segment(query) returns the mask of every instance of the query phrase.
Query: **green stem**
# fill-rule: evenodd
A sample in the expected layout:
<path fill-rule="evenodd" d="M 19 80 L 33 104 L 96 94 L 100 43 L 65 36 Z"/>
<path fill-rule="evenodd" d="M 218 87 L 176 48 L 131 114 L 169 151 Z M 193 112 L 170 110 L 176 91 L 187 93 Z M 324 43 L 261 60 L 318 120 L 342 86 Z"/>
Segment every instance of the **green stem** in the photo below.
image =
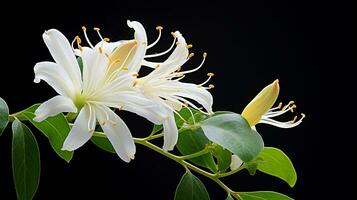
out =
<path fill-rule="evenodd" d="M 195 153 L 183 156 L 180 156 L 180 159 L 185 160 L 191 159 L 197 157 L 198 157 L 205 154 L 210 153 L 212 150 L 212 148 L 211 148 L 207 146 L 207 147 L 202 150 Z"/>
<path fill-rule="evenodd" d="M 218 174 L 218 177 L 221 178 L 229 176 L 238 172 L 245 168 L 243 165 L 241 166 L 237 169 L 224 173 L 220 174 Z"/>
<path fill-rule="evenodd" d="M 18 114 L 19 113 L 13 113 L 15 114 L 10 114 L 8 118 L 10 122 L 12 122 L 16 119 L 18 119 L 20 121 L 28 121 L 28 119 L 27 118 L 23 116 Z"/>
<path fill-rule="evenodd" d="M 139 138 L 135 138 L 134 141 L 135 143 L 140 144 L 149 148 L 175 161 L 183 166 L 186 170 L 189 169 L 194 171 L 212 180 L 218 184 L 220 186 L 228 193 L 236 196 L 236 193 L 227 186 L 219 179 L 218 174 L 213 174 L 199 168 L 192 164 L 187 162 L 183 159 L 181 158 L 185 156 L 177 156 L 170 153 L 151 143 L 144 138 L 144 139 Z M 210 151 L 210 147 L 206 149 Z M 202 152 L 200 151 L 201 152 L 196 152 L 198 153 Z"/>

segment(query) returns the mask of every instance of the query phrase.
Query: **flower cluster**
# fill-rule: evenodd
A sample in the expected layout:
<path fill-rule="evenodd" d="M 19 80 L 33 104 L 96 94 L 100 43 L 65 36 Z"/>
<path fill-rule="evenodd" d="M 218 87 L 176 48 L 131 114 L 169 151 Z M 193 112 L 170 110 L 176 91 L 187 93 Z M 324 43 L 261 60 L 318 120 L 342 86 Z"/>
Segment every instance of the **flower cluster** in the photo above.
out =
<path fill-rule="evenodd" d="M 211 114 L 213 101 L 212 95 L 208 91 L 213 85 L 205 86 L 214 74 L 209 72 L 207 81 L 201 84 L 197 84 L 182 82 L 186 74 L 197 71 L 203 64 L 208 54 L 203 53 L 203 62 L 196 68 L 181 72 L 181 67 L 194 55 L 187 50 L 193 46 L 187 44 L 182 34 L 178 31 L 171 33 L 174 38 L 172 46 L 165 52 L 154 54 L 147 54 L 147 50 L 156 45 L 160 39 L 162 27 L 158 26 L 159 36 L 152 44 L 148 45 L 145 29 L 138 21 L 128 21 L 128 26 L 136 31 L 132 40 L 122 40 L 115 42 L 101 36 L 99 28 L 95 28 L 101 41 L 94 45 L 89 39 L 85 27 L 82 27 L 87 46 L 83 45 L 81 38 L 77 35 L 71 44 L 60 31 L 53 29 L 46 31 L 43 35 L 43 39 L 49 50 L 55 62 L 38 62 L 34 68 L 35 76 L 35 82 L 45 81 L 59 94 L 42 104 L 36 111 L 34 120 L 39 122 L 63 112 L 77 115 L 72 128 L 63 145 L 62 150 L 72 151 L 82 146 L 92 137 L 98 122 L 120 158 L 126 162 L 134 158 L 136 150 L 133 138 L 127 125 L 112 109 L 123 110 L 135 113 L 158 125 L 163 125 L 164 133 L 164 140 L 163 149 L 167 151 L 172 150 L 177 143 L 178 135 L 174 114 L 183 107 L 192 107 L 198 109 L 193 100 L 204 108 L 203 112 Z M 150 58 L 160 56 L 172 52 L 164 62 L 150 62 Z M 140 76 L 140 70 L 142 66 L 150 67 L 153 71 L 145 76 Z M 80 58 L 82 62 L 82 69 L 77 60 Z"/>

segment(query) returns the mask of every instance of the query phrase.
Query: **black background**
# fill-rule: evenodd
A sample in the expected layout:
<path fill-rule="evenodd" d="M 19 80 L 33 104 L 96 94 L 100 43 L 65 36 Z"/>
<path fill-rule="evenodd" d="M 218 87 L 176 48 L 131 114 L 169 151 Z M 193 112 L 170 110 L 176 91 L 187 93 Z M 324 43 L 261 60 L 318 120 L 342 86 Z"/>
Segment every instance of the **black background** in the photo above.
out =
<path fill-rule="evenodd" d="M 205 80 L 207 72 L 213 72 L 217 75 L 212 80 L 216 87 L 212 92 L 214 96 L 214 110 L 228 110 L 240 113 L 246 104 L 266 85 L 279 77 L 281 89 L 279 100 L 285 102 L 295 100 L 298 107 L 297 111 L 306 113 L 307 117 L 301 125 L 293 129 L 281 129 L 259 124 L 258 129 L 265 141 L 266 146 L 274 146 L 283 150 L 289 155 L 295 166 L 298 174 L 298 182 L 293 189 L 280 180 L 260 173 L 253 177 L 244 172 L 229 178 L 225 181 L 236 191 L 267 190 L 276 190 L 297 199 L 344 199 L 345 192 L 338 190 L 348 183 L 340 181 L 339 177 L 349 176 L 347 169 L 341 174 L 337 166 L 348 165 L 341 157 L 345 152 L 340 137 L 348 138 L 339 122 L 342 117 L 343 99 L 342 74 L 346 66 L 341 64 L 338 55 L 343 47 L 343 25 L 351 13 L 335 4 L 324 1 L 278 1 L 236 1 L 231 3 L 219 1 L 214 3 L 168 1 L 162 4 L 155 1 L 136 2 L 120 1 L 112 2 L 104 1 L 76 3 L 54 2 L 24 4 L 15 2 L 2 6 L 1 19 L 2 58 L 0 86 L 0 96 L 6 100 L 12 113 L 36 103 L 45 101 L 55 95 L 55 91 L 44 83 L 33 84 L 33 67 L 36 62 L 52 59 L 40 37 L 44 30 L 52 28 L 60 29 L 70 39 L 81 33 L 81 25 L 101 27 L 103 36 L 116 40 L 132 38 L 132 30 L 125 25 L 127 19 L 140 21 L 146 27 L 149 42 L 156 39 L 155 27 L 161 24 L 164 28 L 162 42 L 152 52 L 165 50 L 169 45 L 171 40 L 170 31 L 180 30 L 188 42 L 194 45 L 193 51 L 198 55 L 208 51 L 208 58 L 204 68 L 200 72 L 190 75 L 187 81 L 199 83 Z M 115 155 L 103 152 L 90 143 L 77 150 L 70 164 L 63 162 L 52 150 L 45 137 L 39 131 L 34 131 L 41 150 L 42 171 L 40 185 L 35 199 L 172 199 L 178 182 L 184 170 L 174 162 L 138 145 L 135 160 L 128 164 L 124 163 Z M 15 199 L 11 168 L 11 132 L 9 127 L 0 139 L 0 199 Z M 140 137 L 150 130 L 150 123 L 133 114 L 121 113 L 135 136 Z M 202 177 L 213 200 L 224 199 L 226 195 L 219 187 L 206 178 Z M 200 62 L 201 56 L 196 56 L 193 60 L 186 64 L 184 68 L 192 68 Z M 95 42 L 97 38 L 94 32 L 89 35 Z"/>

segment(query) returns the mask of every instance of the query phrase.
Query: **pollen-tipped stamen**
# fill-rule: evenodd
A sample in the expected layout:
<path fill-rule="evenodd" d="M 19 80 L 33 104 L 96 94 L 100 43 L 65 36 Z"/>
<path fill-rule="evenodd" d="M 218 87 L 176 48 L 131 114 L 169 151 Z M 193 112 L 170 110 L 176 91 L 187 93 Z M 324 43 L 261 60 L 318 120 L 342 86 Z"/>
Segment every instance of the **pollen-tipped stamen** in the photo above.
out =
<path fill-rule="evenodd" d="M 161 26 L 157 26 L 156 29 L 159 33 L 158 37 L 157 38 L 154 42 L 147 46 L 147 49 L 149 49 L 156 45 L 159 41 L 161 37 L 162 32 L 161 34 L 163 27 Z"/>
<path fill-rule="evenodd" d="M 89 39 L 86 31 L 88 29 L 84 26 L 82 26 L 82 30 L 84 34 L 86 40 L 88 44 L 91 48 L 95 48 L 94 47 L 90 41 Z"/>
<path fill-rule="evenodd" d="M 170 47 L 166 50 L 160 53 L 153 54 L 149 55 L 145 55 L 145 59 L 146 58 L 158 57 L 164 55 L 168 53 L 172 50 L 176 43 L 176 37 L 174 37 L 174 39 Z"/>

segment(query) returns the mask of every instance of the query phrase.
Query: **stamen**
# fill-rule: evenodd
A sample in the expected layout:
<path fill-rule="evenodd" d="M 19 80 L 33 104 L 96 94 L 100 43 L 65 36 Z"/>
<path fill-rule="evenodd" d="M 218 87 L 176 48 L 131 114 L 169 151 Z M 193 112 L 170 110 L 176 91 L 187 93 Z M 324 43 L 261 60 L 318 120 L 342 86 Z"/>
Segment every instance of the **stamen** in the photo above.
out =
<path fill-rule="evenodd" d="M 210 84 L 209 87 L 209 89 L 212 89 L 216 87 L 212 84 Z"/>
<path fill-rule="evenodd" d="M 107 53 L 105 53 L 106 58 L 108 59 L 110 64 L 112 65 L 112 60 L 109 54 Z M 100 47 L 99 47 L 99 49 L 103 49 Z M 114 61 L 118 61 L 120 60 L 116 60 Z M 110 67 L 111 66 L 107 67 L 110 68 Z M 103 50 L 99 50 L 101 51 Z M 103 52 L 99 52 L 101 53 Z"/>
<path fill-rule="evenodd" d="M 208 78 L 206 79 L 207 80 L 202 83 L 197 86 L 202 86 L 209 82 L 210 79 L 212 79 L 210 78 L 214 76 L 214 73 L 209 73 L 207 74 Z M 209 87 L 209 89 L 210 89 L 210 88 Z"/>
<path fill-rule="evenodd" d="M 132 73 L 132 76 L 137 77 L 140 75 L 138 73 L 134 73 L 133 75 Z"/>
<path fill-rule="evenodd" d="M 102 54 L 103 52 L 103 51 L 102 47 L 97 48 L 99 49 L 99 53 Z"/>
<path fill-rule="evenodd" d="M 177 37 L 175 33 L 173 32 L 171 32 L 171 34 L 175 39 Z"/>
<path fill-rule="evenodd" d="M 99 37 L 102 41 L 105 41 L 101 34 L 100 33 L 100 28 L 95 27 L 93 28 L 95 32 L 96 31 Z"/>
<path fill-rule="evenodd" d="M 190 44 L 185 46 L 187 47 L 185 48 L 189 49 L 193 47 L 193 46 L 194 45 Z"/>
<path fill-rule="evenodd" d="M 87 35 L 86 30 L 87 30 L 85 26 L 82 26 L 82 28 L 85 38 L 87 42 L 91 48 L 95 48 L 94 47 L 90 41 Z"/>
<path fill-rule="evenodd" d="M 290 107 L 289 108 L 291 112 L 294 112 L 294 110 L 297 106 L 295 104 Z"/>
<path fill-rule="evenodd" d="M 294 116 L 293 121 L 292 119 L 291 123 L 295 123 L 297 119 L 297 116 Z"/>
<path fill-rule="evenodd" d="M 166 54 L 172 50 L 175 45 L 176 39 L 176 38 L 175 36 L 173 42 L 169 48 L 169 49 L 166 50 L 160 53 L 153 54 L 149 55 L 145 55 L 145 58 L 149 58 L 161 56 Z M 153 44 L 155 45 L 157 43 L 156 40 Z M 151 46 L 150 44 L 149 46 Z"/>
<path fill-rule="evenodd" d="M 278 106 L 278 109 L 281 109 L 283 104 L 281 101 Z"/>
<path fill-rule="evenodd" d="M 156 45 L 159 41 L 161 37 L 161 32 L 163 28 L 162 26 L 158 26 L 157 25 L 156 30 L 159 31 L 159 34 L 156 40 L 151 44 L 147 46 L 147 49 L 149 49 Z"/>
<path fill-rule="evenodd" d="M 194 55 L 194 53 L 191 53 L 188 55 L 188 59 L 192 58 Z"/>
<path fill-rule="evenodd" d="M 106 42 L 110 42 L 110 39 L 108 38 L 104 38 L 102 39 Z"/>
<path fill-rule="evenodd" d="M 198 67 L 197 67 L 193 69 L 181 72 L 183 74 L 191 73 L 196 71 L 200 69 L 203 65 L 207 56 L 207 53 L 204 53 L 203 55 L 203 59 Z M 194 54 L 192 52 L 188 57 L 189 60 Z"/>
<path fill-rule="evenodd" d="M 180 46 L 180 42 L 176 42 L 177 47 L 179 44 Z"/>

